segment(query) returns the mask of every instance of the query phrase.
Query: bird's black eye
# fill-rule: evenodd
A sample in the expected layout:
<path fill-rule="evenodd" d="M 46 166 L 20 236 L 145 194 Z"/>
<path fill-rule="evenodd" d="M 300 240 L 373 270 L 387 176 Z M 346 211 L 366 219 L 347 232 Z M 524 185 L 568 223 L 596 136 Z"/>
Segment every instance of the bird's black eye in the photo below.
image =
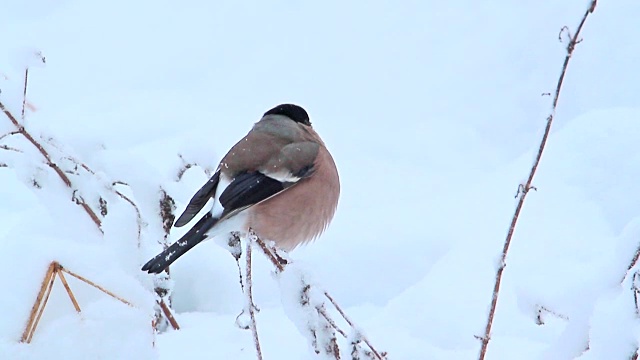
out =
<path fill-rule="evenodd" d="M 264 115 L 281 115 L 286 116 L 296 122 L 306 125 L 310 126 L 311 124 L 308 114 L 303 108 L 297 105 L 291 104 L 282 104 L 273 108 L 265 113 Z"/>

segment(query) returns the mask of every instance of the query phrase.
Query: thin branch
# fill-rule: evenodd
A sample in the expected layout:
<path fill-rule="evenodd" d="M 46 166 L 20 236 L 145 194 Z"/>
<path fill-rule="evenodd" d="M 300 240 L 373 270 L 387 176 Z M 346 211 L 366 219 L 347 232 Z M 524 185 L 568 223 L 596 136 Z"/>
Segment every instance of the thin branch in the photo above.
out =
<path fill-rule="evenodd" d="M 114 189 L 113 189 L 116 194 L 131 205 L 136 213 L 137 225 L 137 231 L 138 249 L 141 245 L 141 240 L 142 228 L 143 224 L 141 212 L 137 205 L 128 197 L 119 191 Z"/>
<path fill-rule="evenodd" d="M 591 0 L 589 7 L 585 12 L 579 25 L 575 33 L 571 38 L 567 46 L 567 52 L 557 84 L 550 114 L 547 118 L 545 130 L 533 165 L 530 171 L 526 184 L 521 185 L 521 190 L 519 194 L 519 199 L 507 233 L 502 252 L 500 265 L 496 273 L 495 281 L 493 289 L 491 304 L 483 337 L 481 338 L 482 344 L 479 356 L 479 360 L 484 360 L 490 339 L 492 325 L 495 315 L 502 277 L 506 264 L 506 259 L 516 225 L 527 194 L 532 187 L 532 183 L 543 153 L 551 128 L 554 117 L 555 116 L 561 90 L 570 59 L 576 46 L 581 40 L 579 36 L 587 18 L 595 9 L 597 0 Z"/>
<path fill-rule="evenodd" d="M 0 149 L 4 150 L 17 152 L 19 153 L 23 153 L 23 151 L 19 149 L 5 145 L 0 145 Z"/>
<path fill-rule="evenodd" d="M 25 122 L 25 113 L 26 97 L 28 85 L 28 75 L 29 69 L 28 66 L 25 70 L 24 82 L 23 93 L 21 116 L 22 123 L 24 126 Z"/>

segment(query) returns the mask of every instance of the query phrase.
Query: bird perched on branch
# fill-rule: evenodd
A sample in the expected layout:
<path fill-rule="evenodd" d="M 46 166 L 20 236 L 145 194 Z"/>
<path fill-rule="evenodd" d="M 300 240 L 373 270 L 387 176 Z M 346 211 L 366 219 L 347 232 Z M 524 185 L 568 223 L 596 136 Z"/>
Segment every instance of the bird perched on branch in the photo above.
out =
<path fill-rule="evenodd" d="M 178 227 L 186 225 L 200 212 L 210 199 L 214 200 L 212 209 L 198 220 L 184 236 L 144 265 L 141 270 L 151 273 L 160 273 L 177 259 L 199 243 L 208 238 L 237 231 L 244 233 L 251 227 L 261 239 L 274 241 L 280 249 L 290 250 L 315 238 L 323 232 L 333 217 L 336 209 L 340 190 L 339 177 L 332 157 L 319 136 L 313 129 L 307 112 L 300 106 L 289 104 L 282 104 L 266 112 L 247 135 L 231 148 L 221 161 L 214 175 L 198 190 L 173 226 Z"/>

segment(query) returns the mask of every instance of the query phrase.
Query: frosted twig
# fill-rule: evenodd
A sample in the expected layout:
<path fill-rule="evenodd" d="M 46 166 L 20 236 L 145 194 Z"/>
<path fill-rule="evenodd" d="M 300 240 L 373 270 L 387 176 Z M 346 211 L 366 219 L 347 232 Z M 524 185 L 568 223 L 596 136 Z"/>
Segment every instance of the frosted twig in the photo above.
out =
<path fill-rule="evenodd" d="M 284 271 L 286 265 L 288 265 L 288 261 L 275 253 L 277 249 L 270 247 L 250 229 L 249 232 L 249 242 L 253 242 L 257 243 L 265 255 L 272 263 L 279 273 L 280 272 Z M 324 291 L 325 296 L 334 306 L 352 329 L 356 331 L 356 326 L 346 314 L 344 311 L 328 292 Z M 385 352 L 378 352 L 364 335 L 361 336 L 362 341 L 367 345 L 378 360 L 385 360 L 387 353 Z M 325 318 L 330 326 L 342 335 L 346 337 L 346 333 L 342 330 L 338 328 L 337 324 L 331 319 L 325 309 L 320 313 L 320 309 L 316 308 L 321 316 Z M 334 353 L 338 356 L 340 354 Z"/>
<path fill-rule="evenodd" d="M 353 329 L 357 329 L 355 325 L 340 306 L 328 292 L 324 291 L 325 297 L 333 304 L 336 309 L 344 319 Z M 386 358 L 386 352 L 379 353 L 372 345 L 366 337 L 362 334 L 359 335 L 361 339 L 371 350 L 376 357 L 378 359 L 382 360 Z"/>
<path fill-rule="evenodd" d="M 579 37 L 588 16 L 595 11 L 597 0 L 591 0 L 589 7 L 585 12 L 579 25 L 576 31 L 570 39 L 567 45 L 565 58 L 555 91 L 550 114 L 547 118 L 545 130 L 541 140 L 535 160 L 528 177 L 526 184 L 519 185 L 519 199 L 504 243 L 501 257 L 502 263 L 506 263 L 506 259 L 516 225 L 526 197 L 532 187 L 532 183 L 546 144 L 556 112 L 558 101 L 568 65 L 577 44 L 582 41 Z M 479 360 L 485 359 L 486 354 L 490 338 L 493 321 L 495 315 L 502 277 L 505 267 L 501 266 L 497 270 L 492 294 L 492 298 L 490 308 L 487 319 L 484 335 L 481 339 L 482 343 L 479 355 Z"/>
<path fill-rule="evenodd" d="M 68 188 L 73 189 L 72 183 L 68 176 L 62 171 L 58 165 L 53 162 L 50 155 L 44 148 L 18 121 L 13 115 L 4 105 L 0 100 L 0 109 L 9 119 L 17 129 L 17 132 L 25 137 L 41 154 L 44 157 L 46 164 L 50 166 L 58 175 Z M 84 200 L 79 201 L 75 202 L 82 207 L 96 225 L 101 233 L 103 233 L 101 226 L 101 220 L 91 208 Z"/>
<path fill-rule="evenodd" d="M 345 338 L 348 338 L 347 333 L 340 328 L 326 311 L 326 309 L 321 307 L 316 307 L 316 309 L 320 315 L 322 315 L 331 326 L 339 333 Z"/>
<path fill-rule="evenodd" d="M 133 207 L 136 214 L 138 247 L 142 246 L 141 245 L 141 241 L 142 229 L 144 222 L 142 218 L 141 212 L 139 208 L 135 202 L 118 190 L 113 187 L 118 184 L 129 186 L 125 183 L 120 181 L 116 181 L 111 184 L 110 190 L 111 190 L 122 199 L 128 203 Z M 91 175 L 96 176 L 96 172 L 83 162 L 76 158 L 68 155 L 63 158 L 72 162 L 77 166 L 79 166 Z M 62 151 L 58 146 L 51 142 L 48 143 Z M 103 205 L 101 202 L 101 208 L 104 207 L 106 208 L 106 201 Z"/>

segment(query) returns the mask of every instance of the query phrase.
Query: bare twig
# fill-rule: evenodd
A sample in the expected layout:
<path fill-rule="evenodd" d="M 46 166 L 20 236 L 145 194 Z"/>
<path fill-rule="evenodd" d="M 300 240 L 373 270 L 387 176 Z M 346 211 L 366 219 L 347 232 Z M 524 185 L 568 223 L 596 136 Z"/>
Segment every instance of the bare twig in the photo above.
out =
<path fill-rule="evenodd" d="M 137 229 L 137 231 L 138 249 L 141 245 L 141 238 L 143 222 L 140 210 L 136 204 L 128 197 L 119 191 L 115 189 L 112 190 L 118 195 L 118 196 L 131 205 L 136 213 Z"/>
<path fill-rule="evenodd" d="M 6 137 L 16 135 L 21 133 L 18 131 L 11 131 L 11 132 L 4 134 L 0 136 L 0 140 L 1 140 Z"/>
<path fill-rule="evenodd" d="M 250 318 L 250 327 L 252 332 L 254 343 L 256 349 L 256 353 L 258 360 L 262 360 L 263 358 L 257 330 L 257 323 L 255 317 L 255 306 L 253 301 L 252 290 L 252 268 L 251 264 L 252 258 L 252 241 L 248 240 L 246 248 L 246 286 L 244 287 L 245 291 L 247 304 L 246 305 Z M 250 229 L 250 236 L 253 231 L 254 230 Z"/>
<path fill-rule="evenodd" d="M 561 90 L 570 59 L 576 46 L 580 41 L 579 36 L 587 18 L 595 9 L 597 0 L 591 0 L 589 7 L 584 14 L 580 23 L 575 33 L 571 37 L 567 47 L 567 52 L 557 84 L 552 104 L 551 112 L 547 119 L 545 130 L 533 165 L 530 171 L 526 184 L 520 186 L 521 190 L 519 194 L 519 199 L 507 233 L 502 252 L 500 265 L 497 270 L 493 290 L 491 304 L 483 337 L 481 338 L 482 342 L 479 358 L 481 360 L 485 359 L 491 333 L 491 329 L 496 310 L 502 276 L 505 268 L 506 260 L 509 248 L 518 219 L 526 197 L 530 189 L 532 189 L 532 182 L 541 159 L 551 128 L 556 111 Z"/>

